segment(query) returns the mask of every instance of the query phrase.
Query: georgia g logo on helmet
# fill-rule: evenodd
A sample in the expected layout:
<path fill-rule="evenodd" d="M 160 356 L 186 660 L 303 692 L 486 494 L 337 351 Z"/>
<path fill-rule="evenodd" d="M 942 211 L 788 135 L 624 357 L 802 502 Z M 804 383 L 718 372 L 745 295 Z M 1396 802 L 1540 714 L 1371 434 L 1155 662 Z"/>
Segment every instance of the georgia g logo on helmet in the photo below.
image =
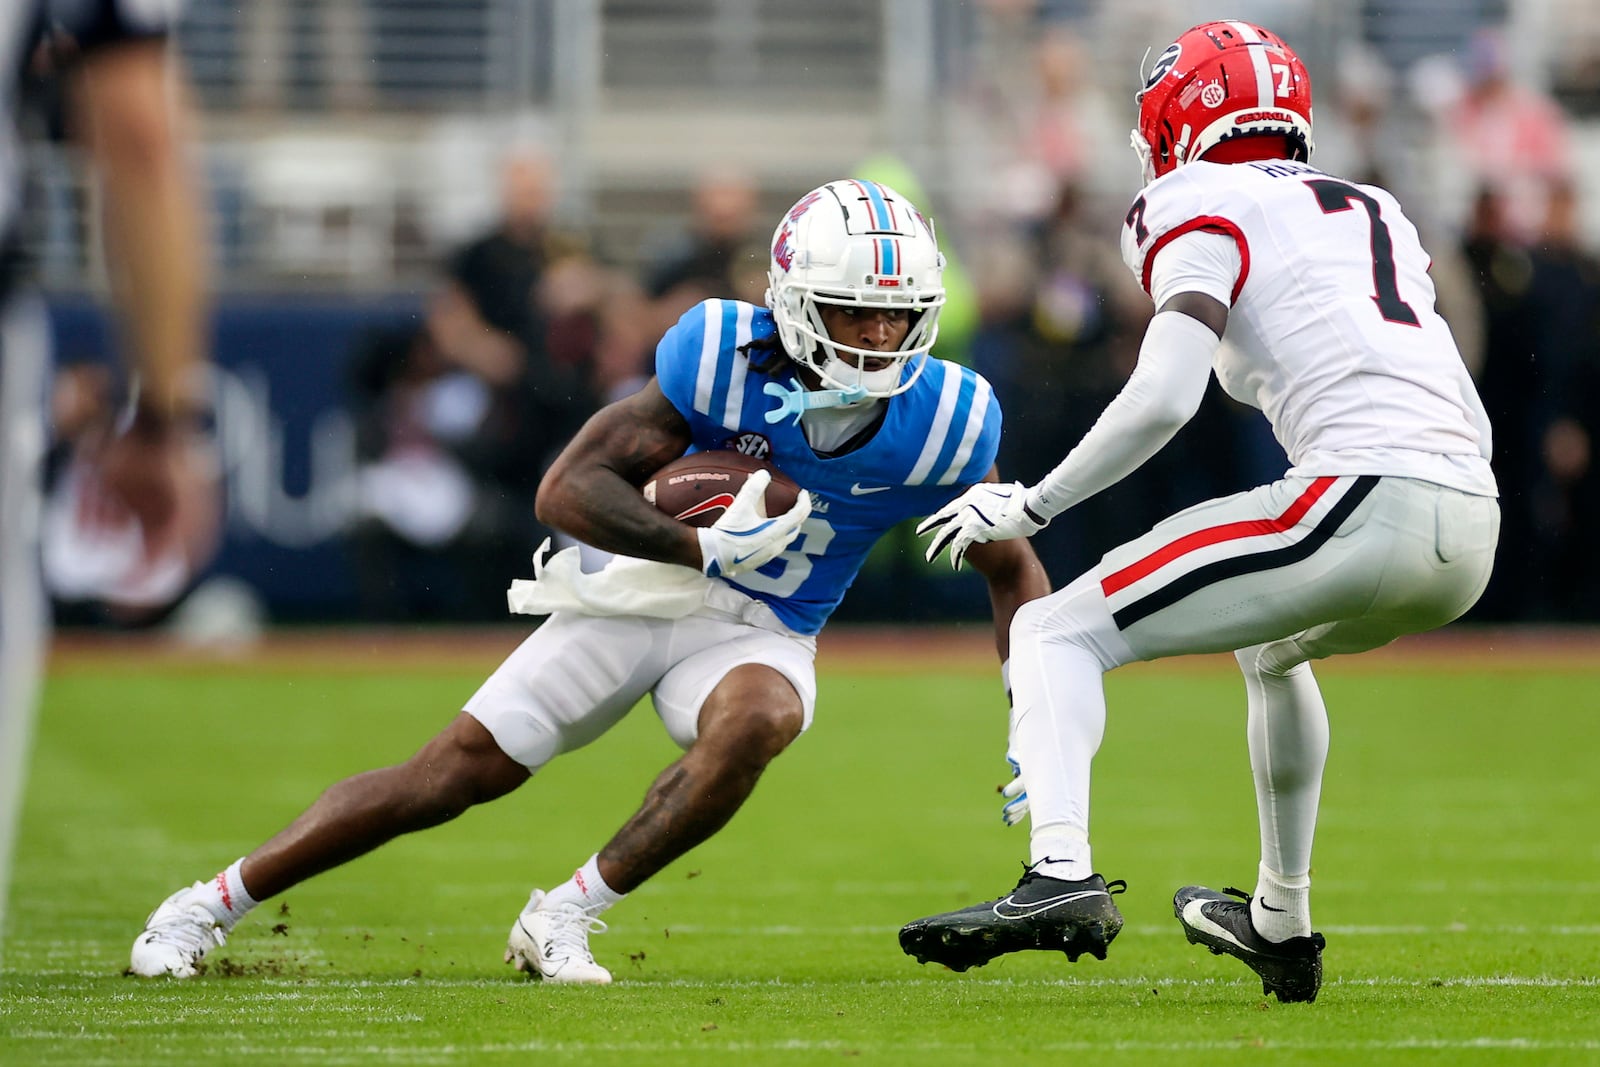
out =
<path fill-rule="evenodd" d="M 1147 92 L 1163 77 L 1173 69 L 1182 54 L 1182 45 L 1178 42 L 1174 42 L 1163 51 L 1152 67 L 1144 83 L 1144 90 L 1138 95 L 1142 100 L 1143 92 Z"/>

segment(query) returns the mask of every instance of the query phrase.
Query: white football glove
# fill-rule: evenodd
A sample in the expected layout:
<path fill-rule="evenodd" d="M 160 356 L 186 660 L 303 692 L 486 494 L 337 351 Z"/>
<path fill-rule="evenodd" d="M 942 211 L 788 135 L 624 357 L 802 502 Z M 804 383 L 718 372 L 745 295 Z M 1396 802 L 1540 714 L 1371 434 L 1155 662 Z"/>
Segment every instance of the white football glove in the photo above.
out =
<path fill-rule="evenodd" d="M 1015 826 L 1028 816 L 1030 809 L 1029 799 L 1018 762 L 1012 756 L 1007 756 L 1007 762 L 1012 769 L 1013 779 L 999 787 L 998 792 L 1005 799 L 1002 808 L 1002 819 L 1007 826 Z"/>
<path fill-rule="evenodd" d="M 1049 519 L 1032 513 L 1025 502 L 1028 487 L 1019 482 L 1009 484 L 986 482 L 975 485 L 923 521 L 916 529 L 917 535 L 934 534 L 925 558 L 931 563 L 948 546 L 953 569 L 960 569 L 965 555 L 972 544 L 1032 536 L 1048 524 Z"/>
<path fill-rule="evenodd" d="M 731 504 L 714 525 L 697 531 L 703 556 L 702 569 L 710 577 L 730 577 L 757 569 L 779 556 L 799 534 L 801 526 L 811 513 L 812 503 L 809 492 L 801 491 L 794 506 L 780 516 L 766 517 L 763 497 L 771 478 L 770 472 L 760 469 L 749 476 Z"/>

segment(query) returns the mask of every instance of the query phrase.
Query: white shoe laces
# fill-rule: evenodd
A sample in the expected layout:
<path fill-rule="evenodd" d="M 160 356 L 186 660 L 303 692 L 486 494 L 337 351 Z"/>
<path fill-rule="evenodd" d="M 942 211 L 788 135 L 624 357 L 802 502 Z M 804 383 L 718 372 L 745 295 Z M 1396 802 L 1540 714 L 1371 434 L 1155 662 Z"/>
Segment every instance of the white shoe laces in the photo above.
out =
<path fill-rule="evenodd" d="M 604 921 L 571 903 L 547 910 L 546 914 L 551 918 L 550 935 L 546 950 L 547 957 L 576 957 L 591 964 L 595 961 L 588 944 L 588 933 L 604 933 L 608 928 Z"/>
<path fill-rule="evenodd" d="M 143 941 L 148 944 L 159 944 L 175 948 L 188 960 L 200 959 L 211 947 L 224 945 L 226 934 L 209 911 L 200 905 L 179 906 L 174 908 L 171 914 L 161 918 L 153 917 L 144 934 Z"/>

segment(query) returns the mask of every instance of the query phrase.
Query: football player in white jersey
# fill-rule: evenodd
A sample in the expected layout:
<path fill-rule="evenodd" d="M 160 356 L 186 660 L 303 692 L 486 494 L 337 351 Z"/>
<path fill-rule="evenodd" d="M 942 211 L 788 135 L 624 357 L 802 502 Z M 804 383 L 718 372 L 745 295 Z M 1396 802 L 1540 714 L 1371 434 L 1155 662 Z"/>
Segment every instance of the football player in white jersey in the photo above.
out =
<path fill-rule="evenodd" d="M 409 761 L 335 783 L 293 824 L 209 880 L 176 891 L 153 912 L 130 952 L 133 974 L 190 977 L 232 926 L 259 902 L 410 831 L 431 827 L 518 788 L 546 763 L 603 735 L 648 694 L 666 730 L 686 752 L 659 775 L 637 812 L 562 885 L 534 892 L 510 929 L 506 959 L 535 978 L 564 983 L 608 983 L 612 975 L 589 950 L 589 933 L 606 928 L 600 915 L 668 864 L 716 832 L 749 797 L 766 766 L 810 725 L 815 698 L 814 640 L 880 536 L 908 518 L 928 514 L 993 473 L 1002 416 L 989 384 L 969 369 L 931 357 L 943 292 L 943 261 L 929 220 L 895 191 L 872 181 L 840 180 L 811 191 L 783 215 L 773 236 L 768 307 L 710 299 L 687 311 L 656 347 L 656 374 L 640 392 L 600 410 L 562 453 L 539 488 L 542 520 L 620 558 L 594 576 L 580 573 L 574 548 L 538 565 L 537 579 L 512 587 L 515 610 L 552 615 L 489 677 L 454 719 Z M 689 451 L 729 448 L 769 460 L 805 489 L 789 513 L 768 517 L 760 505 L 768 473 L 754 474 L 711 528 L 693 528 L 649 504 L 638 490 L 664 464 Z M 1049 591 L 1044 571 L 1026 541 L 1010 541 L 975 549 L 972 562 L 987 579 L 1002 663 L 1016 607 Z M 584 804 L 570 800 L 550 817 L 568 818 Z"/>
<path fill-rule="evenodd" d="M 1446 326 L 1435 311 L 1428 255 L 1391 194 L 1317 171 L 1311 164 L 1311 86 L 1302 62 L 1278 36 L 1250 23 L 1219 20 L 1189 29 L 1162 53 L 1144 83 L 1133 141 L 1147 183 L 1126 215 L 1121 251 L 1156 306 L 1130 380 L 1082 440 L 1038 485 L 978 485 L 927 520 L 930 559 L 947 549 L 956 567 L 972 545 L 1032 535 L 1065 509 L 1125 477 L 1162 447 L 1195 412 L 1212 372 L 1230 396 L 1263 412 L 1293 465 L 1281 481 L 1181 512 L 1106 555 L 1092 572 L 1018 611 L 1012 629 L 1010 756 L 1019 770 L 1005 812 L 1009 823 L 1031 813 L 1031 865 L 1016 890 L 997 900 L 909 923 L 899 935 L 905 952 L 961 970 L 1024 947 L 1103 955 L 1122 924 L 1108 885 L 1092 866 L 1088 821 L 1091 761 L 1104 734 L 1103 673 L 1128 662 L 1232 650 L 1246 679 L 1249 749 L 1259 808 L 1261 858 L 1254 895 L 1186 886 L 1175 895 L 1174 910 L 1188 940 L 1240 959 L 1283 1001 L 1312 1001 L 1320 988 L 1323 937 L 1312 929 L 1309 900 L 1311 848 L 1328 739 L 1327 715 L 1309 662 L 1332 654 L 1358 652 L 1451 622 L 1475 602 L 1488 580 L 1500 523 L 1487 417 Z"/>

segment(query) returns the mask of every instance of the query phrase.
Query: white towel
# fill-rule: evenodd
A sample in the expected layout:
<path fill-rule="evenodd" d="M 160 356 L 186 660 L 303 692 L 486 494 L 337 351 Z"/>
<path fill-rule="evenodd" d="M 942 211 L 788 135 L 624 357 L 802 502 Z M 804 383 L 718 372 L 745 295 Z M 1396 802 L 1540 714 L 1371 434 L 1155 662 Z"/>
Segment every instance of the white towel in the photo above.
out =
<path fill-rule="evenodd" d="M 601 570 L 591 573 L 582 572 L 579 548 L 571 547 L 547 556 L 551 542 L 547 538 L 533 556 L 535 578 L 514 580 L 507 591 L 509 611 L 520 614 L 545 615 L 563 610 L 598 616 L 631 615 L 667 619 L 684 618 L 702 607 L 715 584 L 714 580 L 688 567 L 621 556 L 615 557 Z"/>

